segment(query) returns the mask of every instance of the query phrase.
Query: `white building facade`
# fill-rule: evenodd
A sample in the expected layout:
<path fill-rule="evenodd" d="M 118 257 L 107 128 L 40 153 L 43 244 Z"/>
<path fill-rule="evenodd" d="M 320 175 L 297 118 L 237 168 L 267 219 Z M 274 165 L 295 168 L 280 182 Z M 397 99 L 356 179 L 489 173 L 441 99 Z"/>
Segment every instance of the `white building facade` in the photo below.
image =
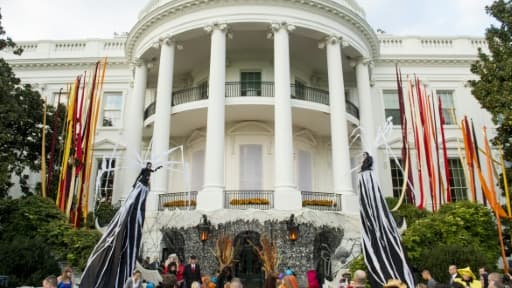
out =
<path fill-rule="evenodd" d="M 468 198 L 468 190 L 457 151 L 457 139 L 462 139 L 457 123 L 465 114 L 473 118 L 477 124 L 492 127 L 490 116 L 472 96 L 466 81 L 476 78 L 468 69 L 477 58 L 477 48 L 487 48 L 484 39 L 465 37 L 416 37 L 377 35 L 366 21 L 363 10 L 354 0 L 264 1 L 260 0 L 236 1 L 151 0 L 140 14 L 137 23 L 126 36 L 104 39 L 21 42 L 23 56 L 4 55 L 23 82 L 35 84 L 51 100 L 68 83 L 99 58 L 107 56 L 109 61 L 104 87 L 103 109 L 98 127 L 94 152 L 96 171 L 101 159 L 114 155 L 116 167 L 123 167 L 107 180 L 112 182 L 106 192 L 114 204 L 127 195 L 140 168 L 135 155 L 158 162 L 177 160 L 182 155 L 165 153 L 171 148 L 182 146 L 185 166 L 158 170 L 151 178 L 151 192 L 147 204 L 147 235 L 144 244 L 144 253 L 162 256 L 174 249 L 165 242 L 166 229 L 179 229 L 184 236 L 190 235 L 189 220 L 198 224 L 200 214 L 208 215 L 217 229 L 237 235 L 236 229 L 227 224 L 237 222 L 226 214 L 237 214 L 241 220 L 256 214 L 270 222 L 274 214 L 281 223 L 292 213 L 298 214 L 297 220 L 315 231 L 308 241 L 314 242 L 322 232 L 321 225 L 330 226 L 334 234 L 347 228 L 344 223 L 328 222 L 334 219 L 352 223 L 359 207 L 355 180 L 362 151 L 369 150 L 375 156 L 375 167 L 386 196 L 396 196 L 403 178 L 394 161 L 390 161 L 390 150 L 400 159 L 401 131 L 396 125 L 388 139 L 389 147 L 373 147 L 374 140 L 386 118 L 397 114 L 395 64 L 400 65 L 404 79 L 409 75 L 418 75 L 432 92 L 442 96 L 456 117 L 445 126 L 454 179 L 453 194 L 458 199 Z M 259 220 L 258 225 L 236 224 L 242 231 L 271 232 L 279 225 Z M 306 268 L 315 268 L 318 256 L 296 256 Z M 323 219 L 307 222 L 309 210 L 323 210 L 314 215 Z M 186 244 L 183 255 L 192 254 L 197 246 Z M 364 132 L 360 138 L 352 141 L 354 131 L 359 126 Z M 329 240 L 331 249 L 338 247 L 341 237 Z M 183 206 L 177 203 L 194 199 Z"/>

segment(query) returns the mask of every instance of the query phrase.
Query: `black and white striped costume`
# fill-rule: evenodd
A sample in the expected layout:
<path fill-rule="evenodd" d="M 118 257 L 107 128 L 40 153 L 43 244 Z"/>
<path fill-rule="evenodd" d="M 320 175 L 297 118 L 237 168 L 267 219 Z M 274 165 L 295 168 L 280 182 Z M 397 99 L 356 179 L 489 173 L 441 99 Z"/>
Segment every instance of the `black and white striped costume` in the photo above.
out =
<path fill-rule="evenodd" d="M 126 280 L 131 277 L 136 265 L 136 260 L 142 237 L 142 232 L 145 216 L 145 205 L 147 196 L 149 192 L 148 186 L 142 184 L 138 181 L 135 186 L 122 206 L 111 221 L 101 239 L 95 247 L 88 260 L 88 262 L 81 279 L 80 287 L 87 288 L 100 288 L 104 287 L 115 288 L 122 288 Z"/>
<path fill-rule="evenodd" d="M 414 280 L 410 269 L 407 263 L 405 253 L 396 224 L 391 214 L 383 197 L 378 182 L 374 173 L 371 169 L 364 169 L 359 175 L 358 187 L 360 192 L 360 211 L 362 227 L 362 241 L 365 260 L 370 276 L 371 287 L 381 287 L 390 279 L 398 279 L 405 283 L 410 287 L 414 287 Z"/>

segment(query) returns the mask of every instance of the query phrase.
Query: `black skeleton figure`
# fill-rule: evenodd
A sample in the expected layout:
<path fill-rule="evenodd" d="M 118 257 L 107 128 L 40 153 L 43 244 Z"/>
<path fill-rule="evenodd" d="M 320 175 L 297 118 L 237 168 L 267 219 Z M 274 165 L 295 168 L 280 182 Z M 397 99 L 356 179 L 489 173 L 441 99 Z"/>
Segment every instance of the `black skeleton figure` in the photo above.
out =
<path fill-rule="evenodd" d="M 133 185 L 133 187 L 134 189 L 138 181 L 139 182 L 143 185 L 147 187 L 149 187 L 149 185 L 151 173 L 155 172 L 159 169 L 163 167 L 162 166 L 158 166 L 155 170 L 151 169 L 152 168 L 152 164 L 153 163 L 149 162 L 145 165 L 147 166 L 141 170 L 135 181 Z"/>
<path fill-rule="evenodd" d="M 361 172 L 371 170 L 373 170 L 373 160 L 372 156 L 370 156 L 368 152 L 363 152 L 363 156 L 364 158 L 361 167 Z"/>

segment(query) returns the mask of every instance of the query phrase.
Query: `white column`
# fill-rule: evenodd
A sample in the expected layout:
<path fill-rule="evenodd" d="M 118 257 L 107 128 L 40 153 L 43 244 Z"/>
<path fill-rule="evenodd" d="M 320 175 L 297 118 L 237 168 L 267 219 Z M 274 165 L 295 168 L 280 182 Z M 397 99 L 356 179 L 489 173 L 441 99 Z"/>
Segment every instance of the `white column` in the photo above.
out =
<path fill-rule="evenodd" d="M 160 163 L 168 161 L 169 158 L 167 152 L 170 149 L 169 144 L 171 121 L 171 104 L 173 80 L 174 60 L 175 46 L 169 37 L 161 41 L 161 45 L 156 101 L 151 155 L 151 159 L 155 162 L 153 168 Z M 159 194 L 167 193 L 168 185 L 168 179 L 169 173 L 167 169 L 160 169 L 151 176 L 151 191 L 147 201 L 147 210 L 156 210 L 158 207 L 158 202 Z"/>
<path fill-rule="evenodd" d="M 363 145 L 364 149 L 373 150 L 368 152 L 373 155 L 374 155 L 376 151 L 373 151 L 374 147 L 374 141 L 376 137 L 376 132 L 374 120 L 373 115 L 374 114 L 373 109 L 376 103 L 372 103 L 372 100 L 370 92 L 369 69 L 369 61 L 366 59 L 361 59 L 356 65 L 356 73 L 357 85 L 359 101 L 359 107 L 360 125 L 363 129 L 362 140 L 363 138 Z"/>
<path fill-rule="evenodd" d="M 341 47 L 340 43 L 341 41 L 339 37 L 331 36 L 326 41 L 326 48 L 328 72 L 330 111 L 331 140 L 332 152 L 332 162 L 333 184 L 334 192 L 342 195 L 342 208 L 345 213 L 357 213 L 359 206 L 357 202 L 357 198 L 353 190 L 350 171 L 351 169 L 346 114 L 346 110 L 342 61 Z"/>
<path fill-rule="evenodd" d="M 294 179 L 293 144 L 293 132 L 291 103 L 289 39 L 288 31 L 294 29 L 293 25 L 273 23 L 272 27 L 274 38 L 274 74 L 275 82 L 274 127 L 275 141 L 274 157 L 275 163 L 274 167 L 275 171 L 274 188 L 274 208 L 281 210 L 289 210 L 300 209 L 302 205 L 300 192 L 296 188 Z"/>
<path fill-rule="evenodd" d="M 225 89 L 226 67 L 226 36 L 227 24 L 215 24 L 205 28 L 206 32 L 211 32 L 211 54 L 210 59 L 209 82 L 208 108 L 207 117 L 207 128 L 205 158 L 204 181 L 204 185 L 198 196 L 197 209 L 202 210 L 215 210 L 223 208 L 224 190 L 224 163 L 225 113 Z"/>
<path fill-rule="evenodd" d="M 144 101 L 147 83 L 147 64 L 141 59 L 137 59 L 134 63 L 135 68 L 134 85 L 131 95 L 126 101 L 124 120 L 125 141 L 127 149 L 125 155 L 125 159 L 133 159 L 133 161 L 125 161 L 129 163 L 123 171 L 124 175 L 123 195 L 127 195 L 131 190 L 134 181 L 140 171 L 140 167 L 135 166 L 132 162 L 137 161 L 137 155 L 141 155 L 142 136 L 143 128 L 143 117 Z"/>

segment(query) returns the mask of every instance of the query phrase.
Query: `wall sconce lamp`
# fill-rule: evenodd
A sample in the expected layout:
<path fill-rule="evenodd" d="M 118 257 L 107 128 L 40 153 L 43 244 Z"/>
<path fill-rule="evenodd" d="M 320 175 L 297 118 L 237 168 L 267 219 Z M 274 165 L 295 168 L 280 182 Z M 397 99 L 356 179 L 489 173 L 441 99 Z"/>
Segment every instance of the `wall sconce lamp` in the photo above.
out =
<path fill-rule="evenodd" d="M 294 218 L 294 214 L 291 214 L 290 218 L 286 221 L 287 228 L 288 232 L 288 237 L 290 241 L 294 242 L 298 239 L 299 235 L 299 224 L 296 223 Z"/>
<path fill-rule="evenodd" d="M 203 243 L 208 240 L 211 227 L 211 223 L 210 222 L 205 214 L 203 214 L 200 222 L 197 227 L 199 234 L 200 239 Z"/>

